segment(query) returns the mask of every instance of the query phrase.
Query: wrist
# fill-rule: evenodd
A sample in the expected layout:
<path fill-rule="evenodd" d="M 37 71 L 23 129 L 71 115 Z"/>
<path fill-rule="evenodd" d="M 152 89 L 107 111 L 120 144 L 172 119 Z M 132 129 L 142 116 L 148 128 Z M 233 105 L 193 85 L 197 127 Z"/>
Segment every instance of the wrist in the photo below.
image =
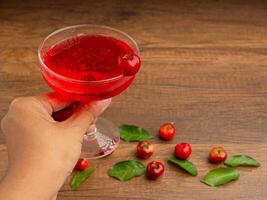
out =
<path fill-rule="evenodd" d="M 25 199 L 29 200 L 30 199 L 37 199 L 39 200 L 46 199 L 44 200 L 51 199 L 56 195 L 64 181 L 64 179 L 59 177 L 57 171 L 47 168 L 41 166 L 29 165 L 23 164 L 25 165 L 16 165 L 19 167 L 10 167 L 7 171 L 6 175 L 1 184 L 0 191 L 0 200 L 3 195 L 9 194 L 7 199 L 21 199 L 21 200 Z"/>

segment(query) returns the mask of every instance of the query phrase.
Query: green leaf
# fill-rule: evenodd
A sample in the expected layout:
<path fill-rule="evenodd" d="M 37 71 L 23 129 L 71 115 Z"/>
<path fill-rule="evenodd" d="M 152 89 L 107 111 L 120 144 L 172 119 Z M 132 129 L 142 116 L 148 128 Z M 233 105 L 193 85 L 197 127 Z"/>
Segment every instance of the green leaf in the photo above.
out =
<path fill-rule="evenodd" d="M 259 167 L 260 165 L 260 163 L 251 157 L 246 155 L 233 155 L 235 156 L 231 156 L 227 158 L 224 162 L 225 165 L 236 167 L 234 166 L 250 166 Z"/>
<path fill-rule="evenodd" d="M 211 186 L 217 186 L 225 184 L 238 179 L 240 175 L 238 171 L 234 168 L 233 167 L 229 167 L 225 168 L 226 167 L 219 167 L 221 168 L 217 168 L 210 171 L 205 175 L 202 181 L 203 182 L 208 185 Z"/>
<path fill-rule="evenodd" d="M 184 170 L 188 173 L 193 176 L 197 176 L 198 173 L 197 170 L 196 166 L 191 162 L 187 160 L 182 160 L 176 158 L 176 157 L 172 157 L 168 159 L 168 162 L 172 163 L 178 166 Z"/>
<path fill-rule="evenodd" d="M 82 182 L 83 183 L 95 170 L 95 168 L 91 167 L 89 167 L 83 171 L 80 171 L 75 174 L 72 179 L 70 183 L 70 186 L 72 190 L 76 190 Z"/>
<path fill-rule="evenodd" d="M 148 140 L 150 137 L 149 133 L 144 129 L 134 125 L 130 125 L 124 124 L 119 127 L 120 134 L 120 138 L 125 141 L 131 142 L 142 141 Z"/>
<path fill-rule="evenodd" d="M 121 181 L 126 181 L 131 179 L 134 177 L 143 175 L 145 172 L 145 166 L 140 162 L 136 160 L 126 160 L 117 163 L 111 167 L 108 171 L 108 175 L 117 179 Z"/>

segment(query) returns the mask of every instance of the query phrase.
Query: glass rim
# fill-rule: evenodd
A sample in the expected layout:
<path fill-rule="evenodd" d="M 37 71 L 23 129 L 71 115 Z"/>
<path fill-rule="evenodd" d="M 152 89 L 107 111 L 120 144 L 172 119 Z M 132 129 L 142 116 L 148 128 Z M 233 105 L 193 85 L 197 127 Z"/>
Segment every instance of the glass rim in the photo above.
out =
<path fill-rule="evenodd" d="M 131 36 L 124 32 L 115 28 L 109 27 L 110 26 L 91 24 L 80 24 L 78 25 L 73 25 L 61 28 L 54 31 L 49 34 L 43 39 L 38 47 L 37 51 L 38 55 L 38 59 L 41 65 L 41 67 L 44 67 L 46 71 L 61 79 L 71 82 L 84 83 L 100 83 L 114 81 L 119 79 L 123 77 L 123 75 L 121 74 L 117 76 L 111 78 L 100 80 L 89 81 L 85 80 L 79 80 L 67 77 L 65 77 L 55 72 L 48 67 L 43 61 L 41 54 L 41 49 L 42 49 L 45 42 L 50 38 L 56 34 L 71 29 L 86 27 L 91 28 L 100 28 L 112 31 L 120 34 L 124 36 L 130 40 L 133 44 L 136 50 L 137 55 L 141 54 L 138 46 L 136 42 Z"/>

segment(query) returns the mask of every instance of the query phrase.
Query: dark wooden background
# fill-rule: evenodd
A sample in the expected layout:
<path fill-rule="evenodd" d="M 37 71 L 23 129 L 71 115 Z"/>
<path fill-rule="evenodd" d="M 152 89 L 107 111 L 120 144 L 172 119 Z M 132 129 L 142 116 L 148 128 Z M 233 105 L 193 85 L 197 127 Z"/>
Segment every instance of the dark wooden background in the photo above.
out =
<path fill-rule="evenodd" d="M 18 96 L 37 95 L 49 90 L 42 80 L 37 59 L 37 48 L 41 40 L 50 32 L 68 25 L 88 23 L 108 25 L 125 31 L 135 38 L 141 48 L 142 70 L 130 88 L 119 96 L 114 98 L 111 106 L 104 116 L 117 124 L 130 123 L 142 126 L 156 136 L 159 125 L 164 122 L 172 121 L 176 123 L 178 134 L 172 142 L 164 143 L 155 137 L 151 142 L 156 144 L 156 153 L 153 159 L 165 161 L 171 153 L 175 142 L 186 141 L 192 143 L 193 151 L 191 160 L 199 166 L 199 176 L 194 179 L 166 163 L 167 171 L 161 180 L 152 183 L 141 177 L 125 183 L 119 182 L 108 177 L 105 171 L 114 163 L 122 159 L 133 158 L 134 144 L 123 143 L 115 153 L 109 157 L 96 162 L 99 167 L 94 175 L 75 192 L 71 192 L 66 182 L 59 195 L 59 199 L 179 199 L 266 199 L 267 193 L 267 155 L 267 1 L 248 0 L 180 1 L 171 0 L 157 1 L 134 0 L 128 1 L 83 1 L 79 0 L 73 1 L 22 1 L 0 0 L 0 117 L 4 116 L 12 99 Z M 224 145 L 231 154 L 246 153 L 258 159 L 263 164 L 260 169 L 241 168 L 241 176 L 239 181 L 219 188 L 210 188 L 199 182 L 207 170 L 214 167 L 206 162 L 209 148 L 214 145 Z M 6 150 L 3 137 L 0 133 L 0 175 L 2 176 L 6 168 Z"/>

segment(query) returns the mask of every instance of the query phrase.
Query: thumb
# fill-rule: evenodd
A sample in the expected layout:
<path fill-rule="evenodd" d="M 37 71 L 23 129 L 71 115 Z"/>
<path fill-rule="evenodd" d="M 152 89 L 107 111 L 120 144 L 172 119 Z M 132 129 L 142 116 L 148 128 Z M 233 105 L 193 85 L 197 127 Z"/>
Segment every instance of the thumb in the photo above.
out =
<path fill-rule="evenodd" d="M 82 130 L 82 134 L 84 134 L 95 121 L 95 120 L 99 115 L 103 113 L 106 108 L 110 105 L 111 99 L 107 99 L 105 100 L 92 102 L 88 104 L 84 104 L 80 105 L 77 109 L 73 114 L 73 115 L 66 120 L 62 122 L 63 126 L 69 127 L 73 127 L 77 126 L 81 128 Z"/>

